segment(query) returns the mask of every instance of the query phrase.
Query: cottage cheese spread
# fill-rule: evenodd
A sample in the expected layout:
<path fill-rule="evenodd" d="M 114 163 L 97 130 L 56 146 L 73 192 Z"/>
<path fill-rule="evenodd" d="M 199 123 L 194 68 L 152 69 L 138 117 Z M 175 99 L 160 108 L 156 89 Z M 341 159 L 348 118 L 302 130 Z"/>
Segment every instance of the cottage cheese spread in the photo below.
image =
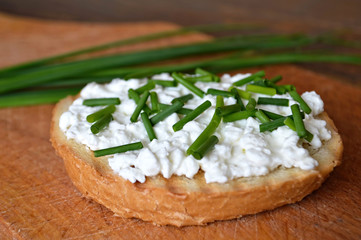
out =
<path fill-rule="evenodd" d="M 281 127 L 271 132 L 259 133 L 259 121 L 251 117 L 247 119 L 229 123 L 221 123 L 215 134 L 219 140 L 214 149 L 200 160 L 186 154 L 186 150 L 195 140 L 208 124 L 214 112 L 216 100 L 215 96 L 205 95 L 203 99 L 196 96 L 187 102 L 184 107 L 194 109 L 206 100 L 211 101 L 212 106 L 196 119 L 186 124 L 181 131 L 174 132 L 171 126 L 181 118 L 175 113 L 153 127 L 157 137 L 151 143 L 141 121 L 132 124 L 130 118 L 136 106 L 135 102 L 128 98 L 128 88 L 135 89 L 145 84 L 147 79 L 132 79 L 128 80 L 114 79 L 111 83 L 103 85 L 93 83 L 89 84 L 81 91 L 80 96 L 60 118 L 59 124 L 68 139 L 74 139 L 78 142 L 84 144 L 92 150 L 96 150 L 141 141 L 144 147 L 143 149 L 110 156 L 108 160 L 111 168 L 122 177 L 132 182 L 145 182 L 147 176 L 153 176 L 160 174 L 166 178 L 170 178 L 173 174 L 192 178 L 200 169 L 204 171 L 206 183 L 216 182 L 223 183 L 236 178 L 264 175 L 281 166 L 287 168 L 296 167 L 306 170 L 314 169 L 319 163 L 310 156 L 308 151 L 302 147 L 303 140 L 299 138 L 295 132 L 286 126 Z M 113 115 L 114 119 L 107 128 L 95 135 L 90 130 L 91 124 L 86 121 L 86 116 L 104 107 L 88 107 L 81 104 L 85 98 L 119 97 L 121 101 Z M 323 103 L 319 95 L 314 92 L 305 92 L 302 96 L 312 110 L 311 114 L 305 116 L 304 126 L 315 136 L 310 144 L 312 148 L 318 149 L 322 145 L 321 141 L 331 139 L 331 134 L 326 128 L 326 122 L 313 117 L 323 112 Z M 179 84 L 177 87 L 170 87 L 166 88 L 159 86 L 152 90 L 158 94 L 159 102 L 170 104 L 172 99 L 190 93 L 190 91 Z M 238 74 L 232 77 L 226 73 L 221 79 L 220 83 L 209 83 L 197 82 L 196 86 L 205 91 L 209 88 L 227 90 L 236 81 L 249 76 L 249 74 Z M 267 105 L 258 105 L 259 108 L 283 115 L 291 115 L 290 107 Z M 169 74 L 159 74 L 153 79 L 172 80 Z M 272 96 L 276 98 L 290 98 L 289 106 L 295 103 L 289 94 Z M 224 98 L 225 105 L 235 104 L 235 98 Z M 260 97 L 270 97 L 260 94 L 252 94 L 256 100 Z M 246 99 L 243 104 L 248 104 Z"/>

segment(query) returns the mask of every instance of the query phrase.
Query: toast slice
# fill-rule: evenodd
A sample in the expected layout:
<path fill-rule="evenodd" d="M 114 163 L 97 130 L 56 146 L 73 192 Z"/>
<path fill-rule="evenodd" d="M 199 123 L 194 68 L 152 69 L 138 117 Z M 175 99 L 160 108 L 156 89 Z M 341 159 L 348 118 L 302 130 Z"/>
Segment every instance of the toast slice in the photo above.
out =
<path fill-rule="evenodd" d="M 128 218 L 138 218 L 146 221 L 150 221 L 158 225 L 173 225 L 177 226 L 200 225 L 219 220 L 235 219 L 242 216 L 276 208 L 283 205 L 299 201 L 316 189 L 321 185 L 335 167 L 341 163 L 343 147 L 341 138 L 333 122 L 324 111 L 318 118 L 327 121 L 327 127 L 331 132 L 333 138 L 323 143 L 322 147 L 316 151 L 310 152 L 311 156 L 319 162 L 319 166 L 312 170 L 302 170 L 298 168 L 279 168 L 264 176 L 241 178 L 235 179 L 223 184 L 217 183 L 206 183 L 202 171 L 198 172 L 193 179 L 174 175 L 168 179 L 161 176 L 150 177 L 143 183 L 132 183 L 115 174 L 109 166 L 106 157 L 94 158 L 92 151 L 85 146 L 73 140 L 68 140 L 59 127 L 59 119 L 62 113 L 66 111 L 75 98 L 67 97 L 58 103 L 54 108 L 51 127 L 51 142 L 58 155 L 63 158 L 69 177 L 82 194 L 105 206 L 120 216 Z"/>

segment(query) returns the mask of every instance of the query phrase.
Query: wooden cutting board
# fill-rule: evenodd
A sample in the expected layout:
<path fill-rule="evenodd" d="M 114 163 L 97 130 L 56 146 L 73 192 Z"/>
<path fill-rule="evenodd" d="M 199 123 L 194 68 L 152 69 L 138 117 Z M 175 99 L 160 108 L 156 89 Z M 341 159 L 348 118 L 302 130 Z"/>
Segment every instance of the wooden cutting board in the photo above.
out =
<path fill-rule="evenodd" d="M 51 113 L 53 105 L 0 109 L 0 239 L 361 239 L 361 233 L 361 146 L 361 88 L 314 73 L 291 65 L 281 65 L 264 68 L 270 77 L 281 73 L 284 77 L 284 82 L 295 84 L 300 91 L 315 90 L 324 98 L 326 112 L 333 118 L 341 134 L 345 146 L 342 166 L 337 167 L 323 186 L 300 202 L 262 213 L 235 220 L 218 222 L 203 226 L 195 226 L 179 228 L 168 226 L 159 227 L 136 219 L 124 219 L 116 216 L 104 207 L 91 200 L 84 198 L 72 184 L 66 173 L 62 160 L 56 155 L 49 141 L 49 132 Z M 0 66 L 7 65 L 94 44 L 142 34 L 176 28 L 173 24 L 157 22 L 130 24 L 89 24 L 37 21 L 0 15 Z M 169 45 L 178 43 L 204 40 L 208 37 L 201 35 L 189 35 L 166 40 L 157 41 L 151 44 L 140 44 L 129 49 Z"/>

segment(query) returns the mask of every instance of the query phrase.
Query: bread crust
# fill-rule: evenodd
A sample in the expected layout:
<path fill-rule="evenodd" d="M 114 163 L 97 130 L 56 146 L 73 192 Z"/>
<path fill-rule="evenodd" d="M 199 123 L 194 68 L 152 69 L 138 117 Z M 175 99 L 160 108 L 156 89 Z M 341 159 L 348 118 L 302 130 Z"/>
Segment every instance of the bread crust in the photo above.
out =
<path fill-rule="evenodd" d="M 200 171 L 193 179 L 173 175 L 169 180 L 161 176 L 147 177 L 145 183 L 132 183 L 115 174 L 109 166 L 106 158 L 95 158 L 89 149 L 73 140 L 68 140 L 59 127 L 59 119 L 62 113 L 68 109 L 75 98 L 67 97 L 58 103 L 54 108 L 51 127 L 51 142 L 58 155 L 63 158 L 68 175 L 80 192 L 105 206 L 120 216 L 128 218 L 137 218 L 160 225 L 173 225 L 177 226 L 200 225 L 219 220 L 235 219 L 242 216 L 276 208 L 283 205 L 299 201 L 316 189 L 321 185 L 335 167 L 341 163 L 343 147 L 341 138 L 333 122 L 325 112 L 318 117 L 327 121 L 327 127 L 331 132 L 332 138 L 324 143 L 322 147 L 311 155 L 319 162 L 319 166 L 313 170 L 302 170 L 298 168 L 284 169 L 280 168 L 264 176 L 241 178 L 230 181 L 224 184 L 216 183 L 205 183 L 204 173 Z"/>

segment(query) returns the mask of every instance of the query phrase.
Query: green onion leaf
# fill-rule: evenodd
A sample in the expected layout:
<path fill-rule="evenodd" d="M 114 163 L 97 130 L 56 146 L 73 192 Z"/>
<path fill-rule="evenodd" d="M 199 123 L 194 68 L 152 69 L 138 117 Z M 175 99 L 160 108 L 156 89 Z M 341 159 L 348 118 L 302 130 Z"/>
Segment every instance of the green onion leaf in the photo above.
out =
<path fill-rule="evenodd" d="M 130 119 L 132 123 L 133 122 L 136 122 L 141 111 L 144 107 L 149 96 L 149 91 L 145 91 L 147 92 L 144 92 L 137 104 L 137 105 Z"/>
<path fill-rule="evenodd" d="M 289 99 L 279 98 L 271 98 L 259 97 L 258 100 L 257 104 L 270 105 L 285 106 L 289 106 Z"/>
<path fill-rule="evenodd" d="M 293 104 L 291 107 L 292 114 L 294 123 L 296 128 L 297 133 L 299 137 L 305 137 L 306 135 L 306 131 L 301 114 L 298 104 Z"/>
<path fill-rule="evenodd" d="M 113 119 L 112 115 L 111 114 L 107 114 L 103 116 L 92 125 L 90 129 L 93 134 L 97 134 L 98 133 L 107 126 L 109 125 L 109 124 Z"/>
<path fill-rule="evenodd" d="M 235 97 L 235 94 L 231 92 L 221 90 L 210 88 L 207 90 L 207 94 L 218 96 L 219 94 L 219 96 L 228 97 Z"/>
<path fill-rule="evenodd" d="M 150 140 L 151 142 L 153 139 L 157 139 L 156 135 L 155 134 L 154 129 L 153 129 L 151 121 L 150 121 L 147 113 L 143 112 L 142 111 L 141 116 L 142 121 L 147 133 Z"/>
<path fill-rule="evenodd" d="M 180 130 L 189 122 L 193 120 L 201 114 L 211 106 L 211 102 L 207 100 L 207 101 L 204 102 L 183 118 L 173 125 L 173 129 L 175 132 Z"/>
<path fill-rule="evenodd" d="M 257 72 L 247 77 L 233 83 L 234 86 L 242 86 L 253 81 L 255 78 L 259 77 L 263 77 L 265 76 L 265 72 L 263 70 L 258 72 Z"/>
<path fill-rule="evenodd" d="M 136 143 L 127 144 L 115 147 L 104 149 L 94 151 L 94 155 L 95 157 L 99 157 L 107 155 L 115 154 L 120 153 L 125 153 L 123 152 L 138 150 L 143 148 L 143 146 L 141 142 L 134 142 Z"/>
<path fill-rule="evenodd" d="M 292 91 L 289 92 L 289 93 L 292 98 L 300 104 L 300 108 L 306 113 L 309 114 L 311 113 L 311 109 L 299 94 L 294 90 Z"/>
<path fill-rule="evenodd" d="M 187 154 L 190 155 L 192 154 L 206 141 L 216 130 L 221 121 L 222 117 L 218 116 L 215 112 L 209 124 L 202 132 L 198 137 L 190 146 L 187 150 Z M 216 104 L 216 108 L 224 106 L 223 96 L 217 96 Z"/>
<path fill-rule="evenodd" d="M 203 98 L 204 94 L 204 92 L 200 89 L 191 83 L 186 80 L 178 73 L 174 73 L 176 72 L 172 73 L 172 77 L 179 83 L 181 84 L 195 94 L 200 97 Z"/>
<path fill-rule="evenodd" d="M 251 85 L 251 84 L 246 86 L 246 91 L 251 92 L 267 95 L 273 96 L 274 95 L 277 93 L 275 88 L 265 87 L 255 85 Z"/>
<path fill-rule="evenodd" d="M 104 116 L 108 114 L 113 114 L 116 109 L 117 108 L 113 105 L 109 105 L 109 106 L 91 114 L 86 117 L 86 120 L 90 123 L 92 123 L 98 120 Z"/>
<path fill-rule="evenodd" d="M 176 101 L 180 101 L 184 103 L 185 103 L 189 100 L 193 98 L 193 94 L 188 94 L 183 96 L 175 98 L 171 101 L 172 104 L 176 102 Z"/>
<path fill-rule="evenodd" d="M 197 160 L 201 160 L 215 145 L 219 142 L 219 139 L 214 135 L 213 135 L 207 139 L 201 146 L 192 153 L 193 157 L 197 159 Z"/>
<path fill-rule="evenodd" d="M 256 110 L 245 110 L 247 111 L 242 111 L 230 114 L 227 115 L 223 117 L 223 122 L 232 122 L 244 119 L 255 116 L 255 114 Z"/>
<path fill-rule="evenodd" d="M 150 119 L 151 123 L 154 125 L 163 120 L 172 114 L 179 110 L 183 107 L 184 103 L 179 101 L 176 101 L 175 103 L 166 108 L 160 112 L 158 113 Z"/>
<path fill-rule="evenodd" d="M 251 111 L 255 109 L 256 105 L 256 100 L 254 98 L 250 98 L 246 106 L 246 110 Z"/>
<path fill-rule="evenodd" d="M 113 105 L 119 105 L 121 102 L 119 98 L 96 98 L 92 99 L 87 99 L 83 100 L 83 105 L 88 106 L 96 106 Z"/>
<path fill-rule="evenodd" d="M 259 110 L 255 112 L 255 115 L 261 122 L 262 123 L 270 122 L 270 120 L 266 114 L 261 110 L 259 108 Z"/>

